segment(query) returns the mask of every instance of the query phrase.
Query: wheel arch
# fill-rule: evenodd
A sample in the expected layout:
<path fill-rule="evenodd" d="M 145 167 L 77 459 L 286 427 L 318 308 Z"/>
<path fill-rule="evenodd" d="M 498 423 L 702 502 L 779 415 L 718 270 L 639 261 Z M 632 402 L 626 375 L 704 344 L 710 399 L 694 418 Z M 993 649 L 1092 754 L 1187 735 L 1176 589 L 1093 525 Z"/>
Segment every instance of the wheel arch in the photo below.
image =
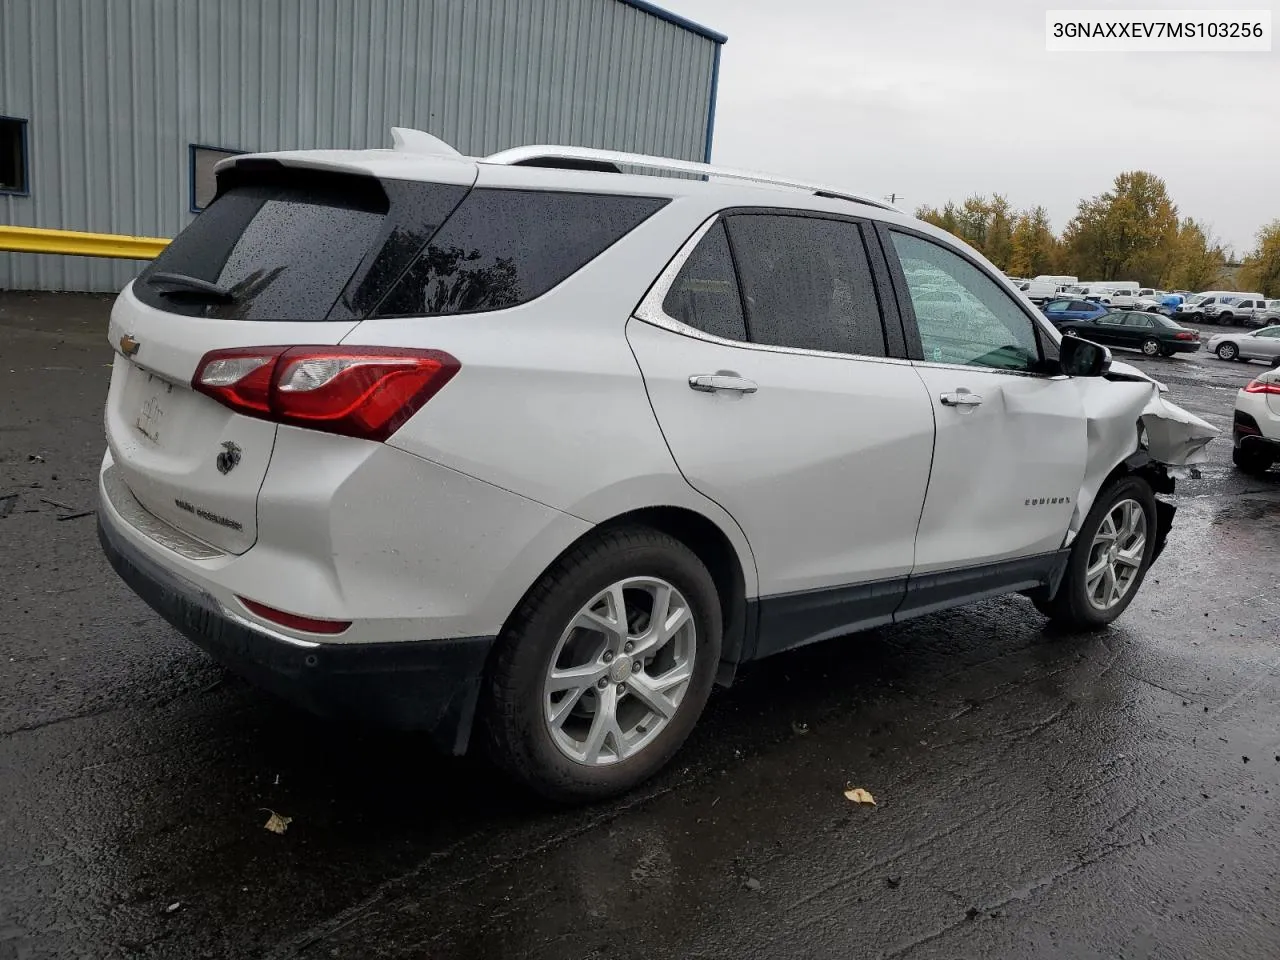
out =
<path fill-rule="evenodd" d="M 642 526 L 665 533 L 688 547 L 707 568 L 715 584 L 720 601 L 723 626 L 720 663 L 716 678 L 717 685 L 728 686 L 732 681 L 737 667 L 749 645 L 754 627 L 748 599 L 755 596 L 756 576 L 754 560 L 750 554 L 744 557 L 735 539 L 718 523 L 703 513 L 686 506 L 664 504 L 638 507 L 623 511 L 597 523 L 570 543 L 545 565 L 512 608 L 504 623 L 504 630 L 519 611 L 527 595 L 560 560 L 583 543 L 608 531 L 629 526 Z"/>
<path fill-rule="evenodd" d="M 1132 476 L 1146 481 L 1155 494 L 1173 494 L 1176 485 L 1174 478 L 1170 476 L 1165 466 L 1151 457 L 1146 450 L 1138 449 L 1116 465 L 1106 477 L 1099 489 L 1099 496 L 1112 485 L 1121 479 Z M 1156 560 L 1164 549 L 1176 509 L 1173 505 L 1156 497 L 1156 535 L 1152 563 Z"/>

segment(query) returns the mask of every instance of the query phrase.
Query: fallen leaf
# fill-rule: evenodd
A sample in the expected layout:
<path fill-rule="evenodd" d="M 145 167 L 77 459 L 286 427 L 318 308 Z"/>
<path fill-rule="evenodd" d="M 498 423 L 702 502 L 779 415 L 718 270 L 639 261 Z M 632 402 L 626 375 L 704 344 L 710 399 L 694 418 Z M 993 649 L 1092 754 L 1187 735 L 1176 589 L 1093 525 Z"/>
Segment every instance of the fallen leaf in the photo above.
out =
<path fill-rule="evenodd" d="M 288 816 L 282 816 L 274 811 L 268 810 L 270 814 L 269 818 L 265 825 L 265 829 L 274 833 L 281 834 L 285 833 L 293 818 Z"/>
<path fill-rule="evenodd" d="M 844 796 L 850 801 L 862 804 L 876 805 L 876 801 L 869 792 L 862 788 L 849 788 L 844 791 Z"/>
<path fill-rule="evenodd" d="M 181 906 L 181 901 L 175 901 L 167 906 L 165 909 L 165 912 L 171 914 L 177 911 Z"/>

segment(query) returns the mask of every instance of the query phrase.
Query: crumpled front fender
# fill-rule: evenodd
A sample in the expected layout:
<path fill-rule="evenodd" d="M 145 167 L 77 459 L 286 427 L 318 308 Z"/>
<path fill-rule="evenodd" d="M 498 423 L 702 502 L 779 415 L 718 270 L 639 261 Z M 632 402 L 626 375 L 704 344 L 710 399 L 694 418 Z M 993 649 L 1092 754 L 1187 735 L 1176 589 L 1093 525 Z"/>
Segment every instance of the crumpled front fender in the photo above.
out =
<path fill-rule="evenodd" d="M 1067 542 L 1073 540 L 1102 487 L 1112 475 L 1136 454 L 1145 455 L 1142 459 L 1172 467 L 1189 466 L 1207 460 L 1207 444 L 1221 433 L 1217 428 L 1186 410 L 1166 400 L 1159 384 L 1145 377 L 1117 381 L 1100 378 L 1079 379 L 1087 429 L 1086 471 L 1077 496 Z"/>

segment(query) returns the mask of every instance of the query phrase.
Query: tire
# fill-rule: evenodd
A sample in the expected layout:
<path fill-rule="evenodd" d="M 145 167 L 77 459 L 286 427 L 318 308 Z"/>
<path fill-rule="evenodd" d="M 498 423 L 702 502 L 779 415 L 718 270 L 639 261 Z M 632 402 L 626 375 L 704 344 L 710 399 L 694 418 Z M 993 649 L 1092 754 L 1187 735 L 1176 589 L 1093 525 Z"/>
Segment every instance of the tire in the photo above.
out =
<path fill-rule="evenodd" d="M 1154 554 L 1157 516 L 1154 494 L 1149 484 L 1140 478 L 1130 476 L 1120 479 L 1101 491 L 1078 533 L 1071 550 L 1066 570 L 1057 593 L 1048 600 L 1041 591 L 1031 595 L 1036 607 L 1058 625 L 1072 631 L 1091 631 L 1107 626 L 1122 614 L 1140 589 Z M 1122 595 L 1109 606 L 1103 607 L 1089 599 L 1088 571 L 1092 559 L 1096 564 L 1095 548 L 1101 546 L 1105 553 L 1105 538 L 1098 543 L 1104 523 L 1124 503 L 1132 503 L 1142 516 L 1144 534 L 1136 571 L 1126 580 Z M 1105 572 L 1093 592 L 1108 589 Z"/>
<path fill-rule="evenodd" d="M 677 539 L 643 526 L 606 530 L 568 551 L 529 591 L 498 639 L 480 711 L 489 754 L 495 764 L 531 791 L 555 802 L 593 802 L 628 791 L 659 771 L 679 749 L 694 726 L 709 696 L 720 657 L 722 616 L 714 580 L 698 557 Z M 635 671 L 648 631 L 645 598 L 653 604 L 658 582 L 673 589 L 671 603 L 683 598 L 688 617 L 671 638 L 652 650 L 639 675 Z M 681 649 L 692 663 L 689 678 L 677 688 L 678 702 L 656 694 L 671 712 L 665 722 L 649 707 L 651 692 L 641 697 L 638 675 L 650 681 L 674 675 Z M 615 592 L 625 583 L 622 603 L 637 650 L 623 644 L 621 633 L 597 627 L 570 627 L 598 599 L 600 614 L 592 622 L 605 625 L 616 608 Z M 556 699 L 547 688 L 555 667 L 597 672 Z M 600 722 L 600 716 L 612 717 L 612 731 Z M 565 705 L 558 721 L 550 715 Z M 597 713 L 606 704 L 610 714 Z"/>
<path fill-rule="evenodd" d="M 1229 325 L 1233 323 L 1234 319 L 1232 314 L 1228 312 L 1215 315 L 1215 322 L 1224 325 Z"/>
<path fill-rule="evenodd" d="M 1169 358 L 1173 357 L 1175 352 L 1171 348 L 1165 347 L 1160 349 L 1160 354 L 1162 357 Z"/>
<path fill-rule="evenodd" d="M 1148 338 L 1142 344 L 1141 349 L 1143 354 L 1149 357 L 1154 357 L 1158 355 L 1162 352 L 1161 344 L 1154 338 Z"/>
<path fill-rule="evenodd" d="M 1239 447 L 1234 447 L 1232 455 L 1233 464 L 1242 472 L 1252 476 L 1260 476 L 1266 473 L 1274 461 L 1269 455 L 1261 451 Z"/>
<path fill-rule="evenodd" d="M 1238 359 L 1239 351 L 1237 345 L 1228 341 L 1219 345 L 1215 352 L 1220 359 L 1226 361 L 1232 361 Z"/>

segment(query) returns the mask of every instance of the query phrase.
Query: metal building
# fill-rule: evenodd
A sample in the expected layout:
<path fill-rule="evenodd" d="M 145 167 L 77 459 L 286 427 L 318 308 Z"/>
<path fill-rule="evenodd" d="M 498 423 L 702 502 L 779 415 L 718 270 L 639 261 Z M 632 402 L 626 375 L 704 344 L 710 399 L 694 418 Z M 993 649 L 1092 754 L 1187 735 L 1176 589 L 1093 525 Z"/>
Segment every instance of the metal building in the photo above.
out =
<path fill-rule="evenodd" d="M 212 165 L 229 152 L 322 147 L 389 147 L 391 126 L 417 127 L 439 136 L 465 153 L 480 155 L 526 143 L 566 143 L 702 160 L 710 157 L 720 50 L 725 37 L 642 0 L 0 0 L 0 224 L 170 238 L 185 226 L 212 192 Z M 117 291 L 142 268 L 139 261 L 0 252 L 0 289 Z"/>

